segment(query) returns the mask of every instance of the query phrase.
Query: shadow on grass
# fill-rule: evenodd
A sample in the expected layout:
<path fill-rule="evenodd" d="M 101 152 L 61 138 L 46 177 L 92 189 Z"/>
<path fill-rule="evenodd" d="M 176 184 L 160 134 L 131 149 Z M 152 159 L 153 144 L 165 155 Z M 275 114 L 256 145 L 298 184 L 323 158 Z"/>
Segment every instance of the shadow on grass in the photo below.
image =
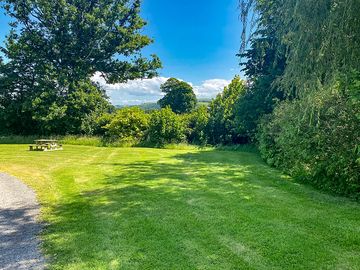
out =
<path fill-rule="evenodd" d="M 279 172 L 268 167 L 256 155 L 249 153 L 214 151 L 206 151 L 193 153 L 179 154 L 168 159 L 148 160 L 125 164 L 121 162 L 105 162 L 92 164 L 116 172 L 100 180 L 101 188 L 72 195 L 54 208 L 54 218 L 45 235 L 45 245 L 53 256 L 55 267 L 67 268 L 74 264 L 80 267 L 109 268 L 156 269 L 194 269 L 199 267 L 212 268 L 250 267 L 259 268 L 271 267 L 277 257 L 290 256 L 283 262 L 282 267 L 291 266 L 292 263 L 308 263 L 316 259 L 317 254 L 296 258 L 292 254 L 303 247 L 302 240 L 307 240 L 308 249 L 318 248 L 318 236 L 310 240 L 307 233 L 311 230 L 320 234 L 324 233 L 321 224 L 329 221 L 325 220 L 317 220 L 320 228 L 306 227 L 305 223 L 315 217 L 332 213 L 323 204 L 329 201 L 313 191 L 284 180 Z M 279 230 L 291 239 L 295 239 L 293 243 L 287 239 L 277 240 Z M 341 211 L 333 210 L 336 215 L 341 215 Z"/>

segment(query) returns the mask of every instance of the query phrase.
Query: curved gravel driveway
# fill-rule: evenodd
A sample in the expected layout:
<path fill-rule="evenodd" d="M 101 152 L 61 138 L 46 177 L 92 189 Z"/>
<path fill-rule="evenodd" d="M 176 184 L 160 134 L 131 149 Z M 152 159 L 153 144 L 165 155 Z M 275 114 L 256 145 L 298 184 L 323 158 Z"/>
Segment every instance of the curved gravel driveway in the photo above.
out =
<path fill-rule="evenodd" d="M 0 269 L 4 270 L 31 269 L 45 269 L 45 261 L 39 249 L 39 240 L 37 236 L 41 230 L 41 225 L 36 221 L 39 213 L 39 206 L 36 200 L 35 194 L 31 189 L 15 178 L 2 173 L 0 173 Z"/>

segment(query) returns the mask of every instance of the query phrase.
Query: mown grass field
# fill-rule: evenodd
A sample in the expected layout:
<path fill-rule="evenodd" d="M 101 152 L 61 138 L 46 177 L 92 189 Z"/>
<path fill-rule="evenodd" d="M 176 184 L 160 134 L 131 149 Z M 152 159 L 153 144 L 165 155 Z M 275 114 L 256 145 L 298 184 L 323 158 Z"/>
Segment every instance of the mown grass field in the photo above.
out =
<path fill-rule="evenodd" d="M 103 148 L 79 146 L 65 146 L 64 151 L 50 152 L 29 152 L 26 145 L 0 145 L 0 170 L 18 177 L 35 189 L 42 204 L 42 218 L 48 225 L 42 235 L 44 252 L 49 256 L 52 269 L 360 269 L 360 205 L 349 200 L 321 193 L 309 187 L 299 184 L 264 164 L 256 154 L 250 152 L 207 150 L 170 150 L 131 148 Z"/>

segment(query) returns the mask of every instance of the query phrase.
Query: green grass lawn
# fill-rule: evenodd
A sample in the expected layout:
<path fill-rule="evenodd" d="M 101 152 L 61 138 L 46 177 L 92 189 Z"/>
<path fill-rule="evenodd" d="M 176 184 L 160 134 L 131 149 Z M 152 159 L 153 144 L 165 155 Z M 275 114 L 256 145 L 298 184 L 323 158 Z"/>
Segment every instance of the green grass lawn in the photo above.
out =
<path fill-rule="evenodd" d="M 309 187 L 299 184 L 264 164 L 256 154 L 248 152 L 232 151 L 167 150 L 132 148 L 102 148 L 78 146 L 65 146 L 64 151 L 48 152 L 29 152 L 26 145 L 0 145 L 0 170 L 18 177 L 35 189 L 42 204 L 42 217 L 48 225 L 42 236 L 45 252 L 51 259 L 51 268 L 58 269 L 360 269 L 360 204 L 349 200 L 321 193 Z"/>

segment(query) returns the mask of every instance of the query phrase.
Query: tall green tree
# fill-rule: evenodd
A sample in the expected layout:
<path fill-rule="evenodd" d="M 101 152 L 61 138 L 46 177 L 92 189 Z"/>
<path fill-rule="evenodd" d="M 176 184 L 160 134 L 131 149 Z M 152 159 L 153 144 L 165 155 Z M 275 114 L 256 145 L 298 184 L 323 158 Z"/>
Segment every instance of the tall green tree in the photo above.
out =
<path fill-rule="evenodd" d="M 141 56 L 141 49 L 153 41 L 140 33 L 146 22 L 139 17 L 140 7 L 140 0 L 97 0 L 93 1 L 81 0 L 46 1 L 30 0 L 5 0 L 1 2 L 7 13 L 13 20 L 6 44 L 1 50 L 7 61 L 1 68 L 0 89 L 0 97 L 1 107 L 7 109 L 0 114 L 8 118 L 1 121 L 7 123 L 10 118 L 18 123 L 18 127 L 9 127 L 15 132 L 30 133 L 40 131 L 36 127 L 43 126 L 42 119 L 53 116 L 53 122 L 68 116 L 70 112 L 78 111 L 74 114 L 82 114 L 84 106 L 68 101 L 77 95 L 76 100 L 81 100 L 82 96 L 73 92 L 80 91 L 84 95 L 88 94 L 89 90 L 83 91 L 84 84 L 88 85 L 91 95 L 95 94 L 104 99 L 105 95 L 99 87 L 91 84 L 90 79 L 96 72 L 100 72 L 108 83 L 125 82 L 131 79 L 153 77 L 161 65 L 159 59 L 154 55 L 150 60 Z M 34 116 L 34 112 L 38 112 L 38 104 L 47 104 L 51 109 L 52 113 L 45 112 L 42 116 Z M 70 116 L 65 122 L 73 120 Z M 87 118 L 86 109 L 83 118 Z M 71 130 L 62 132 L 79 132 Z M 89 110 L 93 111 L 90 105 Z"/>
<path fill-rule="evenodd" d="M 239 97 L 245 93 L 246 87 L 245 82 L 241 80 L 239 76 L 236 76 L 228 86 L 224 88 L 223 92 L 217 95 L 217 97 L 210 103 L 210 107 L 209 111 L 210 115 L 208 125 L 208 132 L 209 142 L 213 144 L 228 144 L 241 143 L 245 141 L 242 135 L 238 133 L 237 123 L 235 119 L 236 117 L 235 104 Z"/>
<path fill-rule="evenodd" d="M 64 80 L 72 81 L 86 78 L 100 71 L 109 82 L 124 82 L 130 79 L 149 77 L 156 75 L 155 69 L 160 67 L 159 59 L 155 56 L 150 60 L 142 57 L 140 53 L 142 48 L 150 44 L 152 40 L 139 32 L 147 23 L 139 16 L 141 0 L 73 0 L 53 1 L 25 0 L 4 0 L 3 3 L 8 15 L 14 19 L 6 47 L 2 50 L 9 59 L 15 58 L 14 47 L 20 47 L 26 44 L 27 54 L 32 63 L 39 61 L 43 61 L 53 67 L 59 75 L 59 81 Z"/>
<path fill-rule="evenodd" d="M 186 113 L 190 112 L 196 107 L 197 99 L 192 87 L 187 83 L 183 81 L 178 80 L 174 78 L 169 78 L 165 83 L 161 85 L 161 91 L 166 95 L 161 99 L 160 99 L 158 103 L 162 108 L 166 108 L 168 106 L 176 113 Z"/>
<path fill-rule="evenodd" d="M 307 1 L 295 0 L 240 0 L 244 22 L 254 11 L 257 16 L 255 33 L 265 33 L 265 35 L 254 34 L 251 41 L 251 48 L 243 55 L 247 58 L 245 65 L 247 73 L 251 79 L 255 96 L 260 97 L 259 93 L 266 93 L 269 88 L 268 78 L 270 78 L 272 89 L 279 89 L 284 96 L 292 99 L 274 103 L 269 109 L 275 108 L 272 113 L 262 118 L 257 137 L 261 154 L 271 164 L 281 168 L 301 180 L 309 182 L 323 189 L 328 189 L 338 193 L 350 195 L 360 198 L 359 165 L 360 156 L 359 145 L 359 114 L 360 86 L 359 82 L 360 64 L 360 22 L 359 18 L 360 2 L 356 0 L 311 0 Z M 282 55 L 285 61 L 282 69 L 277 57 L 267 57 L 275 54 Z M 250 102 L 239 102 L 239 111 L 243 110 Z M 260 50 L 253 50 L 256 43 L 265 44 Z M 267 100 L 269 96 L 264 94 L 260 101 L 271 105 Z M 262 42 L 266 40 L 269 46 Z M 267 67 L 265 70 L 258 67 Z"/>
<path fill-rule="evenodd" d="M 341 76 L 350 77 L 354 71 L 360 71 L 360 22 L 359 17 L 360 1 L 356 0 L 314 0 L 304 1 L 296 0 L 292 1 L 286 0 L 280 8 L 282 11 L 282 21 L 283 27 L 278 29 L 278 35 L 282 40 L 287 49 L 287 68 L 282 79 L 283 86 L 290 88 L 295 86 L 299 96 L 308 95 L 308 91 L 322 91 L 323 85 L 329 89 Z"/>
<path fill-rule="evenodd" d="M 240 2 L 241 11 L 244 26 L 242 50 L 239 56 L 243 62 L 241 64 L 249 82 L 246 92 L 239 97 L 236 106 L 236 119 L 238 127 L 238 132 L 246 136 L 250 140 L 254 139 L 258 124 L 261 118 L 265 115 L 271 113 L 279 102 L 287 98 L 292 98 L 293 95 L 281 88 L 280 81 L 286 66 L 286 54 L 285 47 L 282 43 L 277 34 L 279 26 L 279 13 L 281 2 L 277 0 L 269 1 L 263 1 L 245 0 Z M 250 18 L 246 17 L 250 14 L 256 12 L 256 26 L 249 39 L 249 44 L 246 43 L 247 39 L 245 35 L 248 32 L 246 26 Z"/>
<path fill-rule="evenodd" d="M 273 33 L 278 43 L 277 49 L 284 47 L 287 68 L 279 80 L 284 90 L 291 93 L 295 92 L 299 96 L 306 95 L 308 91 L 320 89 L 324 86 L 329 86 L 342 76 L 360 70 L 360 52 L 359 48 L 360 40 L 360 23 L 359 19 L 360 2 L 356 0 L 310 0 L 306 1 L 298 0 L 287 0 L 283 1 L 277 0 L 240 0 L 241 16 L 246 26 L 251 17 L 256 17 L 255 24 L 255 32 L 270 29 L 274 29 Z M 245 48 L 246 38 L 244 38 L 241 47 Z M 248 32 L 245 26 L 243 36 Z"/>

